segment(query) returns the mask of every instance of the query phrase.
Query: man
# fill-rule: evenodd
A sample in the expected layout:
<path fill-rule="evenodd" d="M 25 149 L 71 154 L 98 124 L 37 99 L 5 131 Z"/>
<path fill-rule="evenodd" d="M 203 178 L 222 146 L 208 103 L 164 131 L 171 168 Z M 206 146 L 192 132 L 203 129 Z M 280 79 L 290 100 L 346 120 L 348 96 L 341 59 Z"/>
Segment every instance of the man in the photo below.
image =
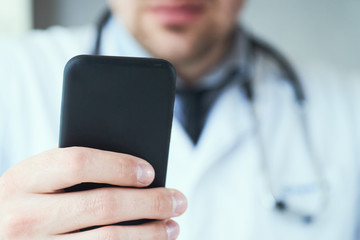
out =
<path fill-rule="evenodd" d="M 92 52 L 95 37 L 93 32 L 74 32 L 57 28 L 37 33 L 19 44 L 7 42 L 1 64 L 3 68 L 1 96 L 1 166 L 16 164 L 0 177 L 0 239 L 176 239 L 179 233 L 179 225 L 170 219 L 184 214 L 189 201 L 189 210 L 179 219 L 184 239 L 353 239 L 356 223 L 358 169 L 355 154 L 355 145 L 359 138 L 350 126 L 349 111 L 344 110 L 346 101 L 337 89 L 312 85 L 308 92 L 317 91 L 312 96 L 308 111 L 311 116 L 320 109 L 323 113 L 310 120 L 316 142 L 316 154 L 307 148 L 291 86 L 284 80 L 283 69 L 264 52 L 259 52 L 256 65 L 247 58 L 246 50 L 250 44 L 245 30 L 238 27 L 237 17 L 244 4 L 243 0 L 145 0 L 110 1 L 109 5 L 114 16 L 104 25 L 99 53 L 106 55 L 152 56 L 169 60 L 176 67 L 179 78 L 178 88 L 183 90 L 216 88 L 226 82 L 225 86 L 208 98 L 202 128 L 195 133 L 189 130 L 185 117 L 186 107 L 191 106 L 181 94 L 177 98 L 169 159 L 168 186 L 180 189 L 187 197 L 174 189 L 139 189 L 127 187 L 143 187 L 149 185 L 154 177 L 153 169 L 146 161 L 128 155 L 83 148 L 53 149 L 22 160 L 55 144 L 57 139 L 61 85 L 61 72 L 66 60 L 75 55 Z M 245 79 L 238 83 L 235 79 L 248 64 L 253 64 L 254 78 L 263 87 L 253 94 L 246 94 Z M 82 192 L 64 193 L 63 189 L 83 182 L 91 182 L 112 184 L 124 188 L 105 188 Z M 269 196 L 280 196 L 288 200 L 293 211 L 280 212 L 262 204 Z M 144 218 L 160 220 L 138 226 L 112 226 L 113 223 Z M 333 119 L 329 107 L 320 100 L 325 92 L 332 95 L 339 114 Z M 306 223 L 301 219 L 309 215 L 314 222 Z M 284 202 L 278 201 L 278 209 L 286 209 Z M 314 161 L 309 155 L 318 155 L 322 161 Z M 257 95 L 256 104 L 251 104 L 252 95 Z M 346 94 L 356 96 L 352 89 L 347 89 Z M 105 226 L 90 230 L 78 231 L 95 226 Z M 264 153 L 270 157 L 266 161 L 260 156 Z M 335 134 L 342 142 L 333 141 Z M 327 119 L 325 126 L 322 116 Z M 324 151 L 324 147 L 333 151 Z"/>

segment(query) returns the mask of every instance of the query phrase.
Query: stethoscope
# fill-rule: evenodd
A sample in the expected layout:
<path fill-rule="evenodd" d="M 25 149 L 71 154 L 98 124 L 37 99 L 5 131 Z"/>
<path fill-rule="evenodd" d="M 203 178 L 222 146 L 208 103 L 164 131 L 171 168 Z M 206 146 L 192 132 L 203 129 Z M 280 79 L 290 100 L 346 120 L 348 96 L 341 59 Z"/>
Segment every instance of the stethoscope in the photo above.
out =
<path fill-rule="evenodd" d="M 306 223 L 312 223 L 325 209 L 328 203 L 328 187 L 323 167 L 316 155 L 313 146 L 310 135 L 308 123 L 305 111 L 305 105 L 306 99 L 303 87 L 299 78 L 289 61 L 279 52 L 271 46 L 249 34 L 249 45 L 247 53 L 247 65 L 241 73 L 241 88 L 244 92 L 248 100 L 251 104 L 251 111 L 255 122 L 255 126 L 260 126 L 260 121 L 255 104 L 254 89 L 254 83 L 253 79 L 255 74 L 252 66 L 255 61 L 255 57 L 256 53 L 261 52 L 265 54 L 278 64 L 283 73 L 285 79 L 292 87 L 297 105 L 301 125 L 305 140 L 305 144 L 310 156 L 310 160 L 316 175 L 317 181 L 319 187 L 322 200 L 318 212 L 312 214 L 290 207 L 286 199 L 284 199 L 276 194 L 275 190 L 270 178 L 269 161 L 265 146 L 265 140 L 263 135 L 259 129 L 257 129 L 257 140 L 259 148 L 262 174 L 266 186 L 267 196 L 269 197 L 270 205 L 276 210 L 281 213 L 296 217 Z M 99 20 L 97 26 L 97 30 L 95 46 L 92 53 L 96 56 L 100 54 L 101 43 L 104 27 L 111 17 L 111 12 L 107 9 Z"/>

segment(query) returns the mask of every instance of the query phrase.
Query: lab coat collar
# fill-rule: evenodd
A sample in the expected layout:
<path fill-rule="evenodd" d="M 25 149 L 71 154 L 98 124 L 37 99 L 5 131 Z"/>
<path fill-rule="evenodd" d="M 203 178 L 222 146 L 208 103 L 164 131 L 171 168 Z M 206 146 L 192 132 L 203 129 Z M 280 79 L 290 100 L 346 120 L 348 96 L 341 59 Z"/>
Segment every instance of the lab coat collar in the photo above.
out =
<path fill-rule="evenodd" d="M 187 195 L 191 194 L 196 184 L 207 170 L 218 161 L 227 161 L 224 158 L 232 149 L 240 147 L 246 141 L 250 139 L 253 134 L 254 124 L 251 118 L 250 108 L 247 100 L 237 82 L 228 87 L 218 99 L 209 115 L 209 121 L 207 122 L 197 145 L 194 146 L 179 122 L 174 117 L 171 141 L 168 175 L 168 186 L 180 189 Z"/>
<path fill-rule="evenodd" d="M 151 54 L 146 51 L 136 40 L 126 28 L 122 22 L 112 17 L 111 17 L 108 22 L 105 26 L 103 30 L 103 35 L 102 44 L 100 48 L 100 54 L 105 55 L 131 57 L 139 57 L 150 58 Z"/>

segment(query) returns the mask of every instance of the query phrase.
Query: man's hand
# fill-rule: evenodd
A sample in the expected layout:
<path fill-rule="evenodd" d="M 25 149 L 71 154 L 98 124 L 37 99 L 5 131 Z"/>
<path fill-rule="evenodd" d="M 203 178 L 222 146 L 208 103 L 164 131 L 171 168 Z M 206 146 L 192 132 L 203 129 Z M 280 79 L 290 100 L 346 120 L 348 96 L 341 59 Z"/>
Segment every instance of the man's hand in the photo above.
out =
<path fill-rule="evenodd" d="M 128 155 L 86 148 L 73 147 L 75 148 L 54 149 L 28 159 L 16 165 L 4 174 L 0 179 L 0 239 L 65 239 L 70 240 L 93 239 L 137 239 L 141 240 L 152 239 L 160 240 L 165 239 L 175 239 L 179 232 L 178 224 L 169 219 L 180 215 L 186 210 L 187 204 L 185 197 L 178 191 L 164 188 L 148 189 L 139 189 L 135 187 L 146 187 L 154 180 L 154 171 L 150 164 L 141 159 Z M 66 192 L 62 189 L 85 182 L 102 183 L 131 188 L 108 187 L 78 192 Z M 137 219 L 155 219 L 159 220 L 137 226 L 108 226 L 115 223 Z M 86 231 L 78 231 L 92 226 L 105 226 Z"/>

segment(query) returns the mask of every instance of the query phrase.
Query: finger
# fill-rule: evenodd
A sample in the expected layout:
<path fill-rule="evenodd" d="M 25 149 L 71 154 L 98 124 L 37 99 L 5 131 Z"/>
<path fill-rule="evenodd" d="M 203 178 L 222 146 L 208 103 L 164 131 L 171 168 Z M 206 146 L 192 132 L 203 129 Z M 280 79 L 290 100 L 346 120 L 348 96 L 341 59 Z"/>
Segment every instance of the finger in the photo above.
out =
<path fill-rule="evenodd" d="M 177 191 L 163 188 L 145 189 L 131 189 L 109 188 L 103 188 L 88 191 L 68 193 L 55 196 L 58 199 L 52 204 L 58 208 L 53 210 L 56 214 L 46 222 L 53 227 L 53 233 L 63 233 L 70 232 L 94 226 L 100 226 L 114 224 L 120 222 L 142 219 L 159 219 L 157 220 L 167 219 L 181 215 L 187 209 L 187 201 L 184 195 Z"/>
<path fill-rule="evenodd" d="M 59 235 L 55 237 L 55 240 L 77 240 L 100 239 L 125 240 L 131 240 L 135 239 L 142 240 L 173 240 L 177 238 L 179 234 L 179 227 L 177 223 L 171 220 L 166 221 L 159 221 L 145 224 L 137 226 L 109 226 L 103 227 L 93 230 L 68 234 Z"/>
<path fill-rule="evenodd" d="M 21 177 L 21 185 L 25 187 L 28 191 L 39 193 L 49 193 L 75 185 L 81 183 L 86 182 L 103 183 L 120 186 L 143 187 L 148 185 L 154 180 L 154 171 L 151 165 L 145 161 L 139 158 L 125 154 L 118 153 L 87 148 L 75 147 L 70 148 L 56 149 L 48 151 L 26 160 L 21 164 L 16 167 L 17 175 Z"/>

